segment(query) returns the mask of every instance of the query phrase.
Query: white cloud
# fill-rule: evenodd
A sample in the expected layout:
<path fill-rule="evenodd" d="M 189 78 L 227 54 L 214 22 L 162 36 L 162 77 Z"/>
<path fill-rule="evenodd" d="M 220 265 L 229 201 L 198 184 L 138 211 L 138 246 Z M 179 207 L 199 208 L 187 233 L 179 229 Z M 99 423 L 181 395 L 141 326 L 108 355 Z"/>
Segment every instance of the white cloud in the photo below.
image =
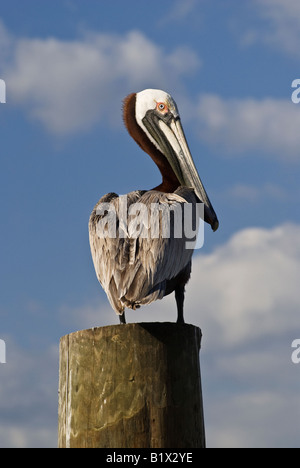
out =
<path fill-rule="evenodd" d="M 191 310 L 197 310 L 198 297 L 201 297 L 208 327 L 216 330 L 222 328 L 222 335 L 219 340 L 219 344 L 230 347 L 242 343 L 252 337 L 256 339 L 260 337 L 278 336 L 290 330 L 297 330 L 300 301 L 298 293 L 298 279 L 300 275 L 300 226 L 286 224 L 271 230 L 256 228 L 245 229 L 232 237 L 228 243 L 206 256 L 199 256 L 194 263 L 193 272 L 193 277 L 187 297 L 187 307 Z"/>
<path fill-rule="evenodd" d="M 251 29 L 246 29 L 243 42 L 247 45 L 255 44 L 259 42 L 283 51 L 289 55 L 299 58 L 299 48 L 298 46 L 300 38 L 300 5 L 298 0 L 256 0 L 253 4 L 259 16 L 264 21 Z"/>
<path fill-rule="evenodd" d="M 6 342 L 7 358 L 7 363 L 1 365 L 0 410 L 0 448 L 32 448 L 55 447 L 57 443 L 57 415 L 58 399 L 57 395 L 58 383 L 58 347 L 52 346 L 44 350 L 30 351 L 23 349 L 15 343 L 11 337 L 4 337 Z"/>
<path fill-rule="evenodd" d="M 192 72 L 201 64 L 193 50 L 180 47 L 169 52 L 151 41 L 140 31 L 131 31 L 123 35 L 86 33 L 82 40 L 61 40 L 53 38 L 43 39 L 20 39 L 15 41 L 13 52 L 5 71 L 5 76 L 11 97 L 14 102 L 29 109 L 32 116 L 41 122 L 50 132 L 61 135 L 87 129 L 100 119 L 121 121 L 120 109 L 122 100 L 127 94 L 148 87 L 172 88 L 178 86 L 182 76 Z"/>
<path fill-rule="evenodd" d="M 75 330 L 91 328 L 97 326 L 103 326 L 115 324 L 119 324 L 119 318 L 111 308 L 107 300 L 106 306 L 103 305 L 103 299 L 104 295 L 99 294 L 99 297 L 92 302 L 76 307 L 71 307 L 68 305 L 61 306 L 60 311 L 60 317 L 61 321 L 64 325 L 71 324 Z M 101 287 L 99 284 L 99 291 Z"/>
<path fill-rule="evenodd" d="M 211 408 L 212 414 L 212 420 L 207 427 L 208 433 L 208 445 L 217 448 L 298 448 L 299 446 L 297 435 L 299 428 L 299 403 L 298 396 L 295 390 L 291 396 L 288 390 L 283 394 L 283 385 L 279 391 L 276 389 L 268 391 L 246 391 L 238 395 L 234 394 L 228 395 L 223 399 L 222 395 L 218 401 L 216 398 Z"/>
<path fill-rule="evenodd" d="M 10 53 L 13 46 L 13 39 L 11 35 L 9 33 L 3 22 L 0 17 L 0 42 L 1 46 L 0 51 L 0 69 L 2 73 L 2 71 L 4 62 L 7 60 L 9 53 Z"/>
<path fill-rule="evenodd" d="M 267 98 L 262 100 L 252 99 L 224 99 L 218 95 L 204 94 L 199 97 L 196 117 L 198 121 L 199 135 L 202 140 L 209 144 L 217 147 L 227 153 L 236 154 L 244 151 L 255 150 L 271 154 L 282 160 L 299 160 L 300 135 L 299 131 L 300 125 L 300 108 L 289 100 Z"/>
<path fill-rule="evenodd" d="M 218 195 L 223 198 L 225 197 L 232 202 L 243 203 L 247 202 L 251 203 L 255 203 L 259 202 L 264 199 L 268 199 L 276 202 L 284 200 L 285 201 L 292 199 L 295 194 L 292 194 L 291 191 L 288 192 L 281 187 L 272 183 L 266 183 L 260 186 L 257 186 L 249 184 L 242 184 L 241 183 L 231 186 L 226 190 Z M 297 199 L 299 195 L 297 192 Z"/>
<path fill-rule="evenodd" d="M 172 23 L 181 21 L 185 19 L 195 13 L 195 10 L 198 5 L 196 0 L 186 0 L 183 2 L 180 0 L 176 0 L 178 1 L 173 3 L 172 7 L 166 16 L 160 20 L 160 24 L 163 25 L 167 23 Z"/>
<path fill-rule="evenodd" d="M 299 380 L 298 368 L 291 363 L 291 341 L 299 335 L 299 320 L 300 300 L 298 292 L 298 279 L 300 275 L 300 226 L 286 224 L 270 230 L 254 228 L 239 232 L 226 243 L 209 255 L 201 255 L 194 260 L 191 284 L 187 288 L 186 315 L 190 322 L 200 324 L 203 332 L 202 361 L 206 408 L 208 442 L 211 447 L 255 447 L 300 446 L 297 437 L 299 414 L 298 392 Z"/>

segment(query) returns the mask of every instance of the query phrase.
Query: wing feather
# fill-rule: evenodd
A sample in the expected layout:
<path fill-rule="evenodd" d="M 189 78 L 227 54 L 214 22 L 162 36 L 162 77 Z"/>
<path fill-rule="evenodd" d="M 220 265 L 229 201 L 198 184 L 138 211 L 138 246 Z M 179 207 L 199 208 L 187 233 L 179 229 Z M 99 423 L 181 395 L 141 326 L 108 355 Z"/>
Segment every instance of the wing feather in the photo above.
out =
<path fill-rule="evenodd" d="M 193 250 L 186 248 L 186 240 L 183 227 L 183 206 L 187 203 L 197 204 L 197 200 L 193 190 L 186 187 L 180 187 L 173 193 L 164 193 L 152 190 L 147 192 L 137 191 L 127 194 L 125 213 L 124 209 L 124 196 L 120 197 L 114 193 L 110 193 L 101 198 L 92 212 L 89 223 L 89 232 L 91 252 L 97 277 L 105 291 L 112 306 L 118 314 L 122 314 L 125 307 L 136 308 L 143 304 L 147 304 L 163 297 L 166 291 L 166 282 L 177 276 L 190 263 Z M 100 211 L 105 202 L 111 211 L 110 221 L 115 220 L 116 237 L 109 236 L 108 227 L 99 237 L 99 227 L 107 217 L 108 210 Z M 172 218 L 180 220 L 183 235 L 177 238 L 174 222 L 168 222 Z"/>

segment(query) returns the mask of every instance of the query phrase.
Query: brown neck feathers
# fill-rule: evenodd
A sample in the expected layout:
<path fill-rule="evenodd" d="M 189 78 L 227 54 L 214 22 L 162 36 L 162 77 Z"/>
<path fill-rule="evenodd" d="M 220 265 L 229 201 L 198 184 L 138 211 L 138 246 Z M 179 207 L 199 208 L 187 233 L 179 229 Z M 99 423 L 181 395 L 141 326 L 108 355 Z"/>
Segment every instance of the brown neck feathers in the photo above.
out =
<path fill-rule="evenodd" d="M 123 119 L 126 127 L 130 135 L 143 150 L 148 153 L 157 166 L 161 173 L 163 179 L 161 184 L 153 189 L 163 192 L 173 193 L 178 188 L 180 184 L 174 172 L 165 156 L 156 147 L 150 140 L 137 122 L 135 116 L 136 94 L 134 93 L 125 98 L 123 104 Z"/>

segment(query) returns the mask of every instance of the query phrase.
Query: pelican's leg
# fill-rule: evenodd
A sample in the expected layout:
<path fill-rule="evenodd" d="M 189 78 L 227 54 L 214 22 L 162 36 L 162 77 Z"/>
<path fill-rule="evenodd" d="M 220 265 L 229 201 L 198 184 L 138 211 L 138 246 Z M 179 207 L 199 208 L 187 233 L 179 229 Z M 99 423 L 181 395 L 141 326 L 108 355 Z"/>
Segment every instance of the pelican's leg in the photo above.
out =
<path fill-rule="evenodd" d="M 178 314 L 177 319 L 177 323 L 185 323 L 184 320 L 184 314 L 183 310 L 184 298 L 185 289 L 184 286 L 180 285 L 176 287 L 175 291 L 175 295 L 177 306 L 177 312 Z"/>
<path fill-rule="evenodd" d="M 119 315 L 120 324 L 126 324 L 125 312 L 124 311 L 122 315 Z"/>

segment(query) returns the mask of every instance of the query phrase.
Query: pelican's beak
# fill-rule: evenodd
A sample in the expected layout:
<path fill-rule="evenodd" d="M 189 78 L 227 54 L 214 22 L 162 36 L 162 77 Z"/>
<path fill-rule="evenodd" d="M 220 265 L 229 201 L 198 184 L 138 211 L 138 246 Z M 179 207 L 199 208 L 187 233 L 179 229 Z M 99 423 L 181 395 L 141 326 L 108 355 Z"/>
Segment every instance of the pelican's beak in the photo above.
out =
<path fill-rule="evenodd" d="M 217 217 L 195 166 L 191 153 L 188 146 L 180 120 L 178 115 L 173 115 L 167 119 L 158 119 L 157 122 L 160 132 L 159 139 L 157 139 L 158 134 L 156 134 L 157 143 L 161 146 L 162 151 L 168 160 L 181 185 L 193 188 L 200 202 L 204 203 L 204 220 L 211 225 L 213 231 L 217 231 L 219 224 Z"/>

